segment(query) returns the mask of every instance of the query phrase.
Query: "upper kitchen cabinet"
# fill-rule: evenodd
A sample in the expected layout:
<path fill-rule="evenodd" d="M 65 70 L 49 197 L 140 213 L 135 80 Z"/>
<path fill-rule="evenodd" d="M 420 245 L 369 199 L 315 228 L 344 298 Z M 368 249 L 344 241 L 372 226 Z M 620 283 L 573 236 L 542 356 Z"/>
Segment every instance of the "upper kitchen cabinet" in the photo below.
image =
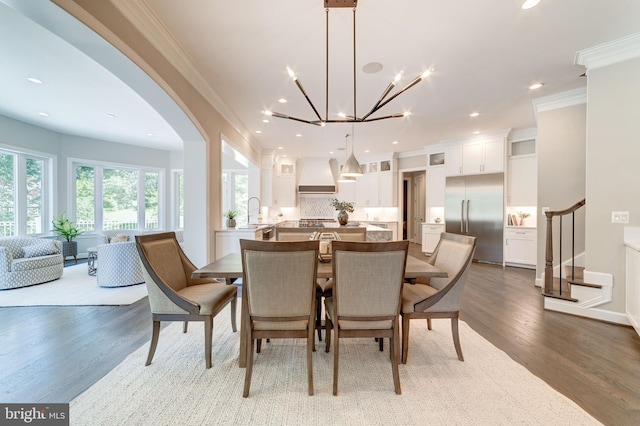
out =
<path fill-rule="evenodd" d="M 537 159 L 535 141 L 534 136 L 523 140 L 512 140 L 509 145 L 510 149 L 510 155 L 508 159 L 507 188 L 507 205 L 516 206 L 533 206 L 537 205 Z"/>
<path fill-rule="evenodd" d="M 445 184 L 446 186 L 445 170 L 443 166 L 438 166 L 436 167 L 429 167 L 427 175 L 427 203 L 429 207 L 444 207 L 445 203 Z"/>
<path fill-rule="evenodd" d="M 387 157 L 383 159 L 369 158 L 364 162 L 368 165 L 364 168 L 365 174 L 356 178 L 355 194 L 357 207 L 397 207 L 397 187 L 398 183 L 397 160 L 394 153 L 391 158 Z"/>
<path fill-rule="evenodd" d="M 276 207 L 296 207 L 296 165 L 295 160 L 290 159 L 286 162 L 279 162 L 273 161 L 271 156 L 266 156 L 262 159 L 261 182 L 261 201 L 263 206 Z"/>
<path fill-rule="evenodd" d="M 462 141 L 447 144 L 445 151 L 445 172 L 446 176 L 464 175 L 470 175 L 501 172 L 504 172 L 505 154 L 506 133 L 487 137 L 476 138 L 472 140 Z"/>

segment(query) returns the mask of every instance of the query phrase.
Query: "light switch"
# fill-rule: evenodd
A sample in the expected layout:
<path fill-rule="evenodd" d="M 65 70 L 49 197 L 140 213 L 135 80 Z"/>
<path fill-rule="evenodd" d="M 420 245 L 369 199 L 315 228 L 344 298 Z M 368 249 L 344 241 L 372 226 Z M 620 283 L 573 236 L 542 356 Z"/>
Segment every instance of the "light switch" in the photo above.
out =
<path fill-rule="evenodd" d="M 613 211 L 612 214 L 612 223 L 628 223 L 629 221 L 629 212 L 627 211 Z"/>

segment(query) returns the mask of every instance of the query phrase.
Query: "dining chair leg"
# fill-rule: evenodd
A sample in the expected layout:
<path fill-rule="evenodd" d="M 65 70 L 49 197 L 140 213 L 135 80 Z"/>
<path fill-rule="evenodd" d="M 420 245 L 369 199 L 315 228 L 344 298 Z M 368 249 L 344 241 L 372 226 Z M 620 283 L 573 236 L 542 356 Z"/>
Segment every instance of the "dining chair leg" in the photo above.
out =
<path fill-rule="evenodd" d="M 254 343 L 253 339 L 249 333 L 248 340 L 249 340 L 247 349 L 246 353 L 245 372 L 245 380 L 243 394 L 244 398 L 248 397 L 251 383 L 252 370 L 253 362 L 253 355 Z"/>
<path fill-rule="evenodd" d="M 160 321 L 155 321 L 154 319 L 152 326 L 152 336 L 148 356 L 145 365 L 146 366 L 150 365 L 154 356 L 158 341 L 159 337 L 160 327 Z"/>
<path fill-rule="evenodd" d="M 231 322 L 232 330 L 233 332 L 237 332 L 236 320 L 237 302 L 238 297 L 234 297 L 231 301 L 230 306 L 231 304 Z"/>
<path fill-rule="evenodd" d="M 399 347 L 399 327 L 397 322 L 395 321 L 393 331 L 393 336 L 390 340 L 390 349 L 392 361 L 392 371 L 394 383 L 395 393 L 399 395 L 401 394 L 401 389 L 399 375 L 399 370 L 398 366 L 399 362 L 399 357 L 398 353 L 400 348 Z"/>
<path fill-rule="evenodd" d="M 183 326 L 183 333 L 187 333 L 188 329 L 188 321 L 184 321 Z"/>
<path fill-rule="evenodd" d="M 334 352 L 333 375 L 333 395 L 337 397 L 338 391 L 338 377 L 339 355 L 339 332 L 337 326 L 333 333 L 334 345 L 333 352 Z"/>
<path fill-rule="evenodd" d="M 331 336 L 331 330 L 333 326 L 330 320 L 328 315 L 325 314 L 325 328 L 326 332 L 325 337 L 325 352 L 329 352 L 330 348 Z"/>
<path fill-rule="evenodd" d="M 205 325 L 205 360 L 207 369 L 211 368 L 212 364 L 212 343 L 213 321 L 213 316 L 211 315 L 206 317 L 204 321 Z"/>
<path fill-rule="evenodd" d="M 408 315 L 401 315 L 402 321 L 402 356 L 401 358 L 404 365 L 407 361 L 408 349 L 409 331 L 410 327 L 410 319 Z"/>
<path fill-rule="evenodd" d="M 431 318 L 427 318 L 427 326 L 428 330 L 432 330 L 432 322 Z"/>
<path fill-rule="evenodd" d="M 256 353 L 260 353 L 261 351 L 261 349 L 262 339 L 257 339 L 256 346 Z"/>
<path fill-rule="evenodd" d="M 460 343 L 459 332 L 458 322 L 458 318 L 457 316 L 451 319 L 451 321 L 452 333 L 455 347 L 458 358 L 460 361 L 464 361 L 464 359 Z"/>
<path fill-rule="evenodd" d="M 378 338 L 379 347 L 379 351 L 383 351 L 384 349 L 384 338 L 380 337 L 381 338 Z"/>
<path fill-rule="evenodd" d="M 308 324 L 308 329 L 307 352 L 307 365 L 308 387 L 308 393 L 311 397 L 314 393 L 313 384 L 313 377 L 312 354 L 315 349 L 315 328 L 314 324 Z"/>
<path fill-rule="evenodd" d="M 319 341 L 322 341 L 322 295 L 317 293 L 316 294 L 316 326 L 318 338 Z"/>

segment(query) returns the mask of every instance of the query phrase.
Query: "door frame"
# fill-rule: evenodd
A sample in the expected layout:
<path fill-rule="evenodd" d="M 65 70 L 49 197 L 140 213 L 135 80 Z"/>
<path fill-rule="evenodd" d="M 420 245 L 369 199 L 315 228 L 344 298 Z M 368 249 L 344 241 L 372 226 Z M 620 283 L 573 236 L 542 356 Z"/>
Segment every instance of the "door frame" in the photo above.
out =
<path fill-rule="evenodd" d="M 426 178 L 428 180 L 427 166 L 423 167 L 418 167 L 402 169 L 399 169 L 398 192 L 402 196 L 402 200 L 399 204 L 398 214 L 399 222 L 399 234 L 403 233 L 403 219 L 405 215 L 405 205 L 408 219 L 413 217 L 413 209 L 412 202 L 407 202 L 413 198 L 406 198 L 411 196 L 413 177 L 413 172 L 425 172 Z M 413 229 L 413 219 L 407 221 L 407 239 L 411 242 L 421 244 L 421 240 L 417 241 L 412 241 L 411 236 L 414 234 Z M 407 185 L 408 189 L 406 192 L 404 189 L 404 182 L 407 180 L 411 181 L 411 185 Z M 425 192 L 427 187 L 425 179 Z M 425 213 L 427 210 L 427 206 L 425 205 Z M 427 199 L 425 195 L 425 203 Z"/>

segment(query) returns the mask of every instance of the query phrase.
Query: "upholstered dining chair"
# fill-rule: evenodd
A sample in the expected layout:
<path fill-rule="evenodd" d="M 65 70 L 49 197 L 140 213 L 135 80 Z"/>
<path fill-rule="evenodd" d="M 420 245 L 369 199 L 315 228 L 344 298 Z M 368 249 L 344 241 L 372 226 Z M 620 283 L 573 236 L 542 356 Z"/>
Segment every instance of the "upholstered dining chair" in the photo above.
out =
<path fill-rule="evenodd" d="M 191 275 L 196 268 L 183 252 L 174 232 L 136 236 L 136 245 L 144 268 L 145 281 L 147 286 L 153 324 L 152 337 L 146 365 L 151 364 L 158 342 L 161 321 L 184 321 L 183 332 L 187 332 L 188 321 L 204 321 L 205 356 L 206 368 L 211 368 L 211 355 L 213 324 L 213 319 L 227 304 L 231 303 L 231 318 L 232 330 L 236 332 L 237 287 L 221 283 L 214 279 L 192 279 Z"/>
<path fill-rule="evenodd" d="M 316 317 L 316 326 L 318 338 L 321 342 L 322 338 L 322 331 L 325 327 L 322 323 L 322 300 L 327 297 L 331 297 L 333 286 L 333 279 L 318 279 L 316 287 L 317 308 Z M 331 228 L 338 236 L 341 241 L 366 241 L 366 227 L 341 227 L 339 228 Z"/>
<path fill-rule="evenodd" d="M 452 233 L 442 233 L 438 244 L 428 262 L 448 273 L 448 278 L 417 279 L 415 284 L 404 283 L 401 314 L 402 320 L 402 363 L 407 363 L 410 319 L 427 319 L 427 327 L 431 330 L 431 318 L 450 318 L 455 349 L 459 360 L 464 361 L 459 338 L 458 321 L 461 301 L 469 267 L 472 261 L 476 246 L 476 238 Z"/>
<path fill-rule="evenodd" d="M 315 283 L 316 279 L 319 247 L 319 241 L 315 240 L 288 242 L 276 242 L 245 240 L 240 240 L 243 274 L 243 309 L 246 308 L 245 319 L 246 342 L 240 342 L 246 345 L 246 367 L 243 397 L 248 397 L 252 379 L 254 340 L 284 338 L 307 338 L 307 374 L 309 395 L 313 395 L 313 379 L 312 356 L 314 344 Z"/>
<path fill-rule="evenodd" d="M 325 299 L 326 341 L 325 351 L 329 352 L 332 332 L 334 357 L 333 366 L 333 394 L 338 395 L 339 339 L 359 337 L 389 338 L 393 381 L 396 394 L 401 394 L 401 389 L 398 369 L 399 357 L 399 315 L 402 289 L 408 246 L 408 241 L 379 242 L 358 242 L 336 241 L 332 244 L 333 280 L 333 295 Z"/>

